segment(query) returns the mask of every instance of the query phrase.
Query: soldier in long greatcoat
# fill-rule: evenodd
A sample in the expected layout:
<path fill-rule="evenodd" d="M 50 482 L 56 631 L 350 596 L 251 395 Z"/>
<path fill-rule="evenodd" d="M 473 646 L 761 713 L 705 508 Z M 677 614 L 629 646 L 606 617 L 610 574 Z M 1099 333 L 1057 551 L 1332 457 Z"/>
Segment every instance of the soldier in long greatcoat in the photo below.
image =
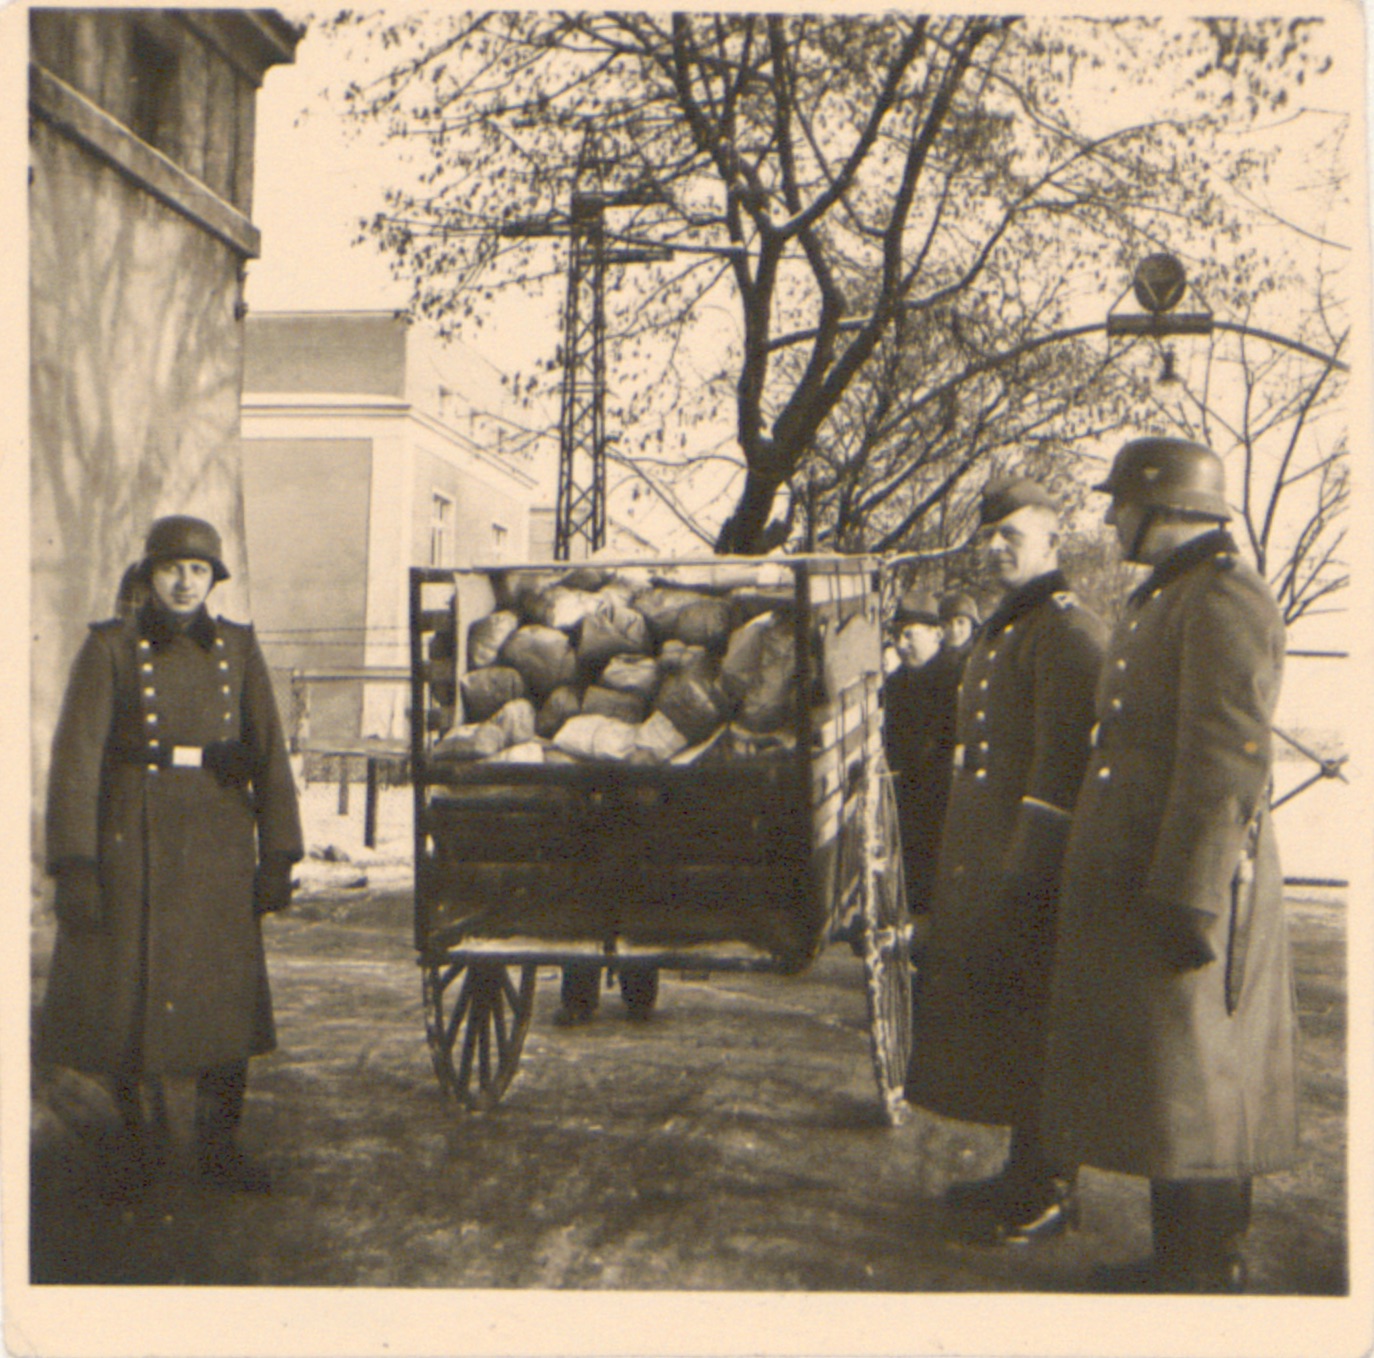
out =
<path fill-rule="evenodd" d="M 1128 558 L 1153 566 L 1153 573 L 1131 596 L 1111 643 L 1098 695 L 1095 747 L 1076 807 L 1065 867 L 1052 995 L 1042 1130 L 1057 1153 L 1094 1166 L 1150 1177 L 1154 1252 L 1147 1262 L 1100 1271 L 1103 1288 L 1213 1292 L 1244 1289 L 1242 1241 L 1249 1220 L 1251 1175 L 1288 1167 L 1296 1154 L 1295 1014 L 1277 850 L 1268 807 L 1272 715 L 1278 696 L 1285 642 L 1282 621 L 1266 583 L 1242 558 L 1223 526 L 1228 516 L 1221 462 L 1205 447 L 1165 437 L 1128 442 L 1101 488 L 1113 497 L 1110 515 Z"/>
<path fill-rule="evenodd" d="M 1026 1242 L 1057 1233 L 1076 1220 L 1074 1166 L 1048 1157 L 1037 1136 L 1044 1020 L 1060 865 L 1074 797 L 1088 756 L 1094 691 L 1107 628 L 1075 596 L 1058 568 L 1059 523 L 1056 503 L 1040 484 L 1025 478 L 989 488 L 982 503 L 981 551 L 1005 593 L 971 648 L 960 685 L 952 783 L 939 857 L 931 931 L 915 1026 L 907 1098 L 943 1116 L 1012 1127 L 1011 1152 L 1003 1171 L 991 1179 L 951 1187 L 946 1201 L 969 1218 L 963 1224 L 993 1241 Z"/>
<path fill-rule="evenodd" d="M 258 915 L 289 903 L 291 865 L 303 856 L 295 790 L 266 665 L 251 628 L 209 615 L 204 598 L 226 576 L 219 536 L 204 520 L 172 515 L 152 525 L 141 570 L 148 598 L 129 615 L 93 625 L 74 663 L 53 744 L 46 823 L 47 865 L 56 882 L 57 940 L 39 1025 L 39 1059 L 110 1077 L 131 1138 L 144 1135 L 138 1087 L 168 1075 L 197 1077 L 196 1126 L 200 1169 L 212 1182 L 246 1188 L 266 1187 L 261 1168 L 244 1159 L 233 1140 L 243 1105 L 248 1057 L 273 1049 L 275 1036 Z"/>

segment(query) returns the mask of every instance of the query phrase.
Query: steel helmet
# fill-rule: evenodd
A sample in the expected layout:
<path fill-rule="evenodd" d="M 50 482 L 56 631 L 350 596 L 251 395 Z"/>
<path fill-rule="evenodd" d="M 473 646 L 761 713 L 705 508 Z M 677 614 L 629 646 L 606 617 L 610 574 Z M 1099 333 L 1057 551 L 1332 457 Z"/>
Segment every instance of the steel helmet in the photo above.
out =
<path fill-rule="evenodd" d="M 1151 436 L 1128 441 L 1118 452 L 1106 480 L 1092 488 L 1145 509 L 1173 510 L 1224 521 L 1232 516 L 1226 501 L 1224 469 L 1221 460 L 1206 446 L 1183 439 Z"/>
<path fill-rule="evenodd" d="M 215 584 L 228 578 L 229 573 L 222 560 L 222 545 L 220 535 L 211 524 L 201 519 L 185 515 L 173 515 L 156 519 L 147 535 L 142 566 L 146 577 L 157 563 L 186 558 L 204 560 L 211 565 Z"/>

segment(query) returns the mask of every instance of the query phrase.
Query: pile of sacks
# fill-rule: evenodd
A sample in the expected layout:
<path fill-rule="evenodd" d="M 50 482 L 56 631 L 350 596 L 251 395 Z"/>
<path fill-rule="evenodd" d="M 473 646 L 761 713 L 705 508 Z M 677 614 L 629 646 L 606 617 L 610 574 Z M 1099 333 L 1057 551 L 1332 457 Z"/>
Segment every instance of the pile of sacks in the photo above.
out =
<path fill-rule="evenodd" d="M 709 568 L 689 583 L 669 576 L 585 566 L 558 577 L 527 571 L 496 577 L 498 609 L 470 625 L 467 637 L 467 670 L 460 682 L 463 722 L 438 741 L 432 753 L 438 759 L 541 763 L 596 761 L 660 764 L 776 757 L 795 748 L 796 665 L 794 591 L 790 569 L 763 564 L 756 568 Z"/>

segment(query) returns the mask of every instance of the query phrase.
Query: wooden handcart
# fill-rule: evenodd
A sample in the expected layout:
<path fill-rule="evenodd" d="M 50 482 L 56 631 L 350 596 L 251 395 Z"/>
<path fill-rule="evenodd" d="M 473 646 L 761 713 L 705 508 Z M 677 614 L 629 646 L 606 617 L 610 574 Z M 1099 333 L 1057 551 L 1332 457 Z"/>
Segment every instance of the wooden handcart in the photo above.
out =
<path fill-rule="evenodd" d="M 495 570 L 415 568 L 411 570 L 412 757 L 415 803 L 415 944 L 422 973 L 428 1044 L 440 1084 L 461 1109 L 488 1110 L 502 1097 L 516 1071 L 532 1015 L 538 967 L 576 962 L 605 968 L 632 960 L 669 970 L 797 973 L 828 944 L 845 944 L 862 956 L 873 1066 L 884 1115 L 894 1126 L 904 1115 L 903 1087 L 911 1038 L 910 930 L 893 793 L 882 753 L 880 560 L 870 557 L 808 556 L 767 559 L 786 580 L 766 601 L 795 628 L 795 749 L 770 760 L 689 764 L 447 762 L 433 757 L 437 739 L 456 721 L 470 625 L 491 612 L 514 572 L 568 570 L 568 565 Z M 759 561 L 709 560 L 617 563 L 721 594 Z"/>

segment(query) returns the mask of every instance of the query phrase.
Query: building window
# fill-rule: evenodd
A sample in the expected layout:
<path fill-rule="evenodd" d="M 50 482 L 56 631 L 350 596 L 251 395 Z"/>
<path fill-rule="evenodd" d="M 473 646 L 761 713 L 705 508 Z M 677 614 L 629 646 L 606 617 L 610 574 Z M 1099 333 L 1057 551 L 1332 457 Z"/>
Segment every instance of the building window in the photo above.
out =
<path fill-rule="evenodd" d="M 453 499 L 436 491 L 432 495 L 430 530 L 430 554 L 429 565 L 442 568 L 451 564 L 453 533 Z"/>
<path fill-rule="evenodd" d="M 501 561 L 505 559 L 508 536 L 508 531 L 506 527 L 497 523 L 491 523 L 491 536 L 492 558 L 496 561 Z"/>

